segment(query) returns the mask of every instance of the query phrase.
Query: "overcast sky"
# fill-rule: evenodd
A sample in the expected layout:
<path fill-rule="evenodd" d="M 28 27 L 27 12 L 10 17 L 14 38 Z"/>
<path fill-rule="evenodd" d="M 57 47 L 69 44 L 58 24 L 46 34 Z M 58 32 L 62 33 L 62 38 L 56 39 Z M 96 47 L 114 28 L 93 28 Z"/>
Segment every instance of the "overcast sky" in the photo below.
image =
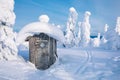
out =
<path fill-rule="evenodd" d="M 63 26 L 61 27 L 65 27 L 68 17 L 69 13 L 69 9 L 70 7 L 74 7 L 78 13 L 79 14 L 78 19 L 78 21 L 82 21 L 84 16 L 85 11 L 90 11 L 92 15 L 90 17 L 91 28 L 92 34 L 100 32 L 104 31 L 103 30 L 103 28 L 106 23 L 111 27 L 115 27 L 116 23 L 116 20 L 119 15 L 120 17 L 120 0 L 15 0 L 15 10 L 14 10 L 16 15 L 16 19 L 15 28 L 14 26 L 15 31 L 18 31 L 26 25 L 32 22 L 38 21 L 38 17 L 43 14 L 45 14 L 49 16 L 50 18 L 50 23 L 53 23 L 58 24 Z"/>

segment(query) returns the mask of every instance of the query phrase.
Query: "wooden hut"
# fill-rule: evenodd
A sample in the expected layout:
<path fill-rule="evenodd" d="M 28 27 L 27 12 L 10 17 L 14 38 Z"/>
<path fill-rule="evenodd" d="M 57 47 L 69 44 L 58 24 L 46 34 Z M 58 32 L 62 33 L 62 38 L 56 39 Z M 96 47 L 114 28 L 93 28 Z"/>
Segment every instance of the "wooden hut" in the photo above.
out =
<path fill-rule="evenodd" d="M 43 70 L 48 68 L 54 63 L 55 63 L 57 56 L 57 51 L 56 49 L 57 45 L 57 41 L 59 41 L 63 43 L 64 43 L 64 36 L 62 31 L 57 27 L 48 23 L 49 22 L 45 20 L 47 19 L 43 20 L 39 20 L 41 21 L 31 23 L 25 26 L 18 34 L 17 39 L 17 43 L 19 43 L 19 45 L 25 43 L 25 41 L 28 41 L 29 43 L 29 57 L 30 63 L 31 61 L 34 65 L 35 63 L 36 68 L 41 69 Z M 43 19 L 42 17 L 41 19 Z"/>
<path fill-rule="evenodd" d="M 29 41 L 29 57 L 30 63 L 31 61 L 34 65 L 35 63 L 35 66 L 39 69 L 44 69 L 42 70 L 49 68 L 56 60 L 57 55 L 56 51 L 57 53 L 56 43 L 56 39 L 55 39 L 51 37 L 46 34 L 42 33 L 41 33 L 38 35 L 29 36 L 26 40 L 27 41 Z"/>

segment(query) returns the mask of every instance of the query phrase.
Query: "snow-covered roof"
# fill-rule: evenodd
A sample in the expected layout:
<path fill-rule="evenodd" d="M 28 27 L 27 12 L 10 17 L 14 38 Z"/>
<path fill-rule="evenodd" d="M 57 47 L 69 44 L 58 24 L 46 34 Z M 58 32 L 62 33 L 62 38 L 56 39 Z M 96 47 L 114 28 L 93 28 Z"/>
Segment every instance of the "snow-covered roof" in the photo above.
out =
<path fill-rule="evenodd" d="M 65 38 L 64 37 L 63 32 L 57 27 L 45 22 L 35 22 L 31 23 L 27 25 L 18 33 L 17 42 L 20 44 L 26 41 L 24 40 L 29 36 L 33 36 L 35 34 L 44 33 L 53 38 L 59 41 L 64 43 Z"/>

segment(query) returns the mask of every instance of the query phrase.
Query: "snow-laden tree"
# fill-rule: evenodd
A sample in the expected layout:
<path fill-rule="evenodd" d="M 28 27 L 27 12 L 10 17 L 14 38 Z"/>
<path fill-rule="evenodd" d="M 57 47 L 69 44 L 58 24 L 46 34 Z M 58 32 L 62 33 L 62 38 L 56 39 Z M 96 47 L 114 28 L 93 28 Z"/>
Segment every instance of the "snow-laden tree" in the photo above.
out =
<path fill-rule="evenodd" d="M 105 45 L 107 46 L 104 48 L 116 50 L 120 49 L 120 31 L 119 33 L 120 27 L 120 18 L 118 16 L 117 21 L 117 23 L 115 29 L 110 29 L 105 33 L 105 37 L 107 41 Z"/>
<path fill-rule="evenodd" d="M 117 22 L 115 30 L 118 34 L 119 36 L 120 34 L 120 17 L 118 17 L 117 20 Z"/>
<path fill-rule="evenodd" d="M 105 39 L 107 40 L 105 44 L 105 48 L 107 49 L 111 49 L 116 50 L 116 45 L 117 39 L 117 35 L 114 29 L 113 30 L 109 30 L 106 32 Z"/>
<path fill-rule="evenodd" d="M 75 41 L 76 38 L 75 29 L 78 16 L 78 14 L 76 10 L 74 9 L 76 8 L 71 7 L 69 10 L 70 13 L 69 16 L 67 23 L 66 36 L 65 34 L 66 42 L 66 46 L 73 47 L 74 46 L 76 42 Z"/>
<path fill-rule="evenodd" d="M 101 46 L 106 46 L 104 44 L 107 42 L 106 37 L 105 38 L 106 32 L 107 32 L 109 27 L 108 24 L 105 24 L 104 31 L 101 41 Z"/>
<path fill-rule="evenodd" d="M 77 46 L 81 46 L 78 44 L 80 44 L 81 38 L 81 22 L 78 22 L 78 32 L 76 42 Z"/>
<path fill-rule="evenodd" d="M 119 43 L 117 47 L 118 47 L 119 50 L 120 48 L 120 17 L 118 17 L 117 19 L 116 30 L 117 34 L 118 32 L 118 41 Z"/>
<path fill-rule="evenodd" d="M 91 26 L 89 22 L 89 18 L 91 14 L 89 11 L 86 11 L 84 15 L 84 20 L 81 24 L 81 28 L 80 26 L 81 30 L 81 37 L 80 46 L 85 47 L 87 47 L 90 41 L 90 30 Z"/>
<path fill-rule="evenodd" d="M 104 31 L 104 35 L 105 33 L 106 32 L 107 32 L 109 27 L 108 24 L 105 24 Z"/>
<path fill-rule="evenodd" d="M 99 32 L 96 39 L 95 37 L 92 41 L 92 46 L 95 47 L 99 47 L 100 45 L 100 34 Z"/>
<path fill-rule="evenodd" d="M 14 25 L 15 21 L 15 17 L 16 17 L 13 11 L 14 7 L 14 0 L 0 0 L 0 61 L 1 59 L 4 60 L 11 60 L 15 58 L 16 58 L 17 54 L 17 48 L 15 43 L 15 39 L 16 37 L 15 38 L 16 34 L 13 32 L 13 28 L 12 26 Z"/>

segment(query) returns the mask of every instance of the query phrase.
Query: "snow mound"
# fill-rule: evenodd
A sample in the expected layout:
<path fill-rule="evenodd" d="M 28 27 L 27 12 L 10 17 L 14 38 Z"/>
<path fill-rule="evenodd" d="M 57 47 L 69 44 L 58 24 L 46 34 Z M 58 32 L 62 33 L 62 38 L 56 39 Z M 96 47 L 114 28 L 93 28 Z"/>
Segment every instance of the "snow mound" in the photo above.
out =
<path fill-rule="evenodd" d="M 86 15 L 90 16 L 91 14 L 91 12 L 87 11 L 86 10 L 85 15 Z"/>
<path fill-rule="evenodd" d="M 48 23 L 38 22 L 35 22 L 31 23 L 25 26 L 18 34 L 17 39 L 17 43 L 20 44 L 26 41 L 24 40 L 29 36 L 33 36 L 35 34 L 44 33 L 53 38 L 63 43 L 64 43 L 64 37 L 63 33 L 59 28 L 52 25 Z"/>
<path fill-rule="evenodd" d="M 71 12 L 76 12 L 75 8 L 73 7 L 72 7 L 68 10 Z"/>
<path fill-rule="evenodd" d="M 41 15 L 39 18 L 40 22 L 44 22 L 48 23 L 49 21 L 49 17 L 46 15 Z"/>

